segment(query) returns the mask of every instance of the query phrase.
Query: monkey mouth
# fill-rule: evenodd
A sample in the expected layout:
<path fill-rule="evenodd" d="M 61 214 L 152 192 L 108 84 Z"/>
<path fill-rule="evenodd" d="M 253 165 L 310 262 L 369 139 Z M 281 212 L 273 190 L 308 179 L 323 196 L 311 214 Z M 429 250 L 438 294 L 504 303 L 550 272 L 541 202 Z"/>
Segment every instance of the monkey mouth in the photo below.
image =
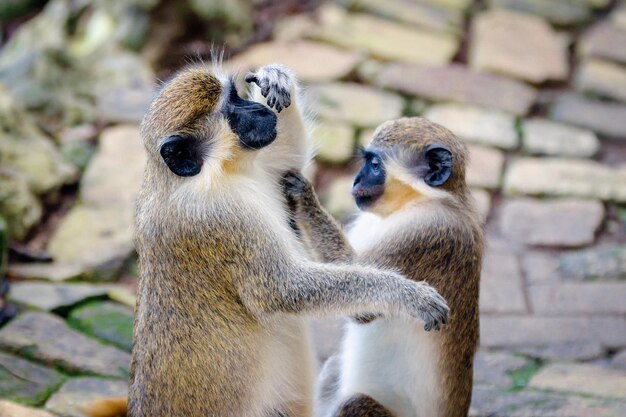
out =
<path fill-rule="evenodd" d="M 352 194 L 359 209 L 365 209 L 369 207 L 377 201 L 384 192 L 384 187 L 380 186 L 376 186 L 364 187 L 359 185 L 355 185 L 352 190 Z"/>

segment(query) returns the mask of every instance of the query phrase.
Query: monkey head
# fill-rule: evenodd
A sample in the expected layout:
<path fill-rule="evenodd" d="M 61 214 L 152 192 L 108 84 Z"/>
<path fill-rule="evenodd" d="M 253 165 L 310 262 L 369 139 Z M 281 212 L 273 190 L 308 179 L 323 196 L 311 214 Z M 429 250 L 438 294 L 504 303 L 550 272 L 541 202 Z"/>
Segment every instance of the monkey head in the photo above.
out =
<path fill-rule="evenodd" d="M 455 135 L 445 128 L 422 118 L 403 118 L 386 122 L 379 126 L 374 133 L 372 141 L 363 152 L 363 165 L 355 177 L 352 193 L 360 209 L 370 211 L 382 216 L 386 216 L 400 209 L 409 202 L 437 199 L 466 193 L 465 170 L 467 148 Z"/>
<path fill-rule="evenodd" d="M 167 83 L 163 87 L 154 99 L 142 123 L 142 136 L 151 161 L 158 160 L 162 171 L 167 175 L 177 177 L 193 177 L 204 171 L 214 172 L 234 167 L 252 152 L 273 143 L 277 134 L 277 118 L 275 113 L 265 105 L 243 99 L 239 96 L 233 79 L 220 74 L 218 69 L 203 65 L 190 67 L 183 70 Z"/>

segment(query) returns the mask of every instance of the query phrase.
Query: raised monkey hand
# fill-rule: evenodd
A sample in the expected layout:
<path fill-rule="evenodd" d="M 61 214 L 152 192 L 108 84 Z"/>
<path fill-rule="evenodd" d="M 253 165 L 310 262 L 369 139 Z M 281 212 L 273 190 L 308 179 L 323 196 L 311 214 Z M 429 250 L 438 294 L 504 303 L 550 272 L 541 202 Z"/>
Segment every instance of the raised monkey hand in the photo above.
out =
<path fill-rule="evenodd" d="M 295 79 L 290 70 L 283 66 L 278 64 L 272 64 L 258 69 L 256 72 L 247 74 L 245 78 L 245 82 L 257 84 L 260 87 L 262 96 L 266 98 L 268 107 L 275 109 L 279 113 L 285 108 L 291 106 L 291 96 L 292 90 L 295 84 Z"/>

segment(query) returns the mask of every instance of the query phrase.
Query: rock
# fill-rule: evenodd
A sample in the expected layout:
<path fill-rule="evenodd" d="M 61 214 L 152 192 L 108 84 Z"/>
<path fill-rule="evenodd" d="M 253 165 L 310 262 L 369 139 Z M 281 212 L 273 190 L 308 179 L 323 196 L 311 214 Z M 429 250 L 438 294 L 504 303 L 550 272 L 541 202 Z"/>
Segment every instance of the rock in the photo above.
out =
<path fill-rule="evenodd" d="M 56 284 L 41 282 L 16 282 L 11 285 L 9 293 L 9 299 L 17 303 L 33 308 L 50 311 L 69 307 L 87 299 L 97 297 L 103 297 L 108 293 L 109 287 L 90 284 L 75 283 L 71 284 Z"/>
<path fill-rule="evenodd" d="M 483 350 L 479 350 L 474 359 L 474 382 L 478 384 L 486 384 L 507 389 L 512 387 L 512 383 L 510 373 L 526 366 L 530 362 L 526 359 L 506 352 L 492 352 Z"/>
<path fill-rule="evenodd" d="M 400 96 L 362 85 L 353 83 L 331 83 L 314 86 L 309 89 L 310 100 L 313 110 L 322 118 L 326 120 L 344 122 L 361 127 L 373 127 L 387 120 L 399 117 L 402 113 L 404 102 Z"/>
<path fill-rule="evenodd" d="M 626 5 L 623 4 L 619 5 L 619 3 L 610 15 L 610 20 L 613 26 L 623 31 L 626 31 Z"/>
<path fill-rule="evenodd" d="M 596 232 L 601 225 L 604 218 L 604 207 L 602 203 L 596 200 L 565 199 L 547 200 L 538 200 L 525 198 L 506 200 L 502 208 L 502 215 L 500 221 L 500 228 L 504 235 L 518 242 L 533 245 L 575 247 L 593 243 Z"/>
<path fill-rule="evenodd" d="M 324 207 L 328 210 L 329 213 L 339 220 L 344 221 L 352 214 L 356 213 L 358 210 L 351 193 L 352 185 L 354 180 L 352 176 L 343 176 L 335 179 L 329 187 L 323 198 Z"/>
<path fill-rule="evenodd" d="M 626 346 L 626 318 L 614 316 L 585 316 L 549 317 L 518 315 L 511 315 L 507 316 L 501 315 L 481 315 L 481 345 L 488 347 L 507 347 L 537 345 L 547 345 L 557 343 L 586 342 L 598 342 L 604 347 L 619 347 Z"/>
<path fill-rule="evenodd" d="M 339 164 L 344 163 L 351 159 L 354 155 L 354 131 L 349 125 L 342 123 L 322 123 L 315 127 L 313 135 L 313 141 L 314 145 L 317 150 L 316 159 L 323 162 Z"/>
<path fill-rule="evenodd" d="M 518 194 L 592 198 L 622 202 L 626 202 L 626 169 L 613 169 L 594 161 L 557 158 L 529 158 L 518 158 L 510 164 L 504 178 L 504 190 L 506 194 L 513 195 Z"/>
<path fill-rule="evenodd" d="M 480 297 L 480 309 L 481 313 L 487 313 L 491 312 L 502 313 L 518 313 L 527 311 L 524 295 L 523 283 L 520 268 L 519 262 L 514 253 L 507 249 L 505 245 L 491 243 L 487 248 L 484 256 L 481 276 Z"/>
<path fill-rule="evenodd" d="M 558 285 L 544 286 L 530 286 L 528 292 L 531 305 L 535 313 L 547 315 L 568 315 L 576 313 L 595 315 L 604 314 L 612 314 L 621 315 L 626 313 L 626 282 L 602 282 L 600 283 L 566 283 Z"/>
<path fill-rule="evenodd" d="M 626 279 L 626 246 L 622 245 L 613 245 L 605 244 L 593 248 L 565 253 L 560 256 L 560 271 L 565 279 L 573 281 L 585 281 L 611 279 L 619 278 Z"/>
<path fill-rule="evenodd" d="M 119 397 L 126 397 L 128 394 L 128 385 L 127 381 L 106 379 L 90 377 L 71 378 L 66 382 L 59 391 L 54 394 L 46 403 L 46 409 L 64 416 L 73 417 L 86 417 L 79 410 L 80 406 L 102 398 Z"/>
<path fill-rule="evenodd" d="M 65 378 L 59 373 L 53 370 L 6 353 L 0 352 L 0 397 L 6 399 L 28 405 L 38 405 L 44 401 L 50 393 L 60 386 Z M 2 409 L 0 404 L 0 415 L 3 416 Z"/>
<path fill-rule="evenodd" d="M 10 402 L 11 401 L 0 400 L 0 415 L 3 417 L 55 417 L 54 415 L 43 410 L 31 408 Z"/>
<path fill-rule="evenodd" d="M 91 372 L 107 376 L 127 377 L 130 360 L 130 355 L 116 348 L 103 345 L 69 328 L 65 322 L 59 318 L 46 313 L 29 312 L 21 315 L 11 321 L 0 330 L 0 346 L 4 348 L 23 354 L 45 363 L 52 363 L 69 372 Z"/>
<path fill-rule="evenodd" d="M 103 121 L 111 123 L 140 123 L 150 104 L 155 93 L 155 88 L 152 84 L 142 83 L 137 85 L 112 88 L 98 97 L 97 108 L 98 118 Z"/>
<path fill-rule="evenodd" d="M 368 146 L 373 138 L 373 135 L 375 130 L 373 129 L 362 129 L 358 136 L 357 143 L 364 148 Z"/>
<path fill-rule="evenodd" d="M 384 67 L 374 80 L 378 85 L 435 101 L 452 101 L 483 106 L 502 110 L 517 115 L 525 115 L 536 98 L 536 90 L 520 82 L 502 77 L 497 75 L 477 72 L 458 64 L 453 64 L 445 67 L 429 66 L 420 66 L 401 64 L 391 64 Z"/>
<path fill-rule="evenodd" d="M 572 25 L 582 23 L 590 18 L 591 12 L 589 8 L 585 3 L 578 0 L 544 1 L 545 0 L 488 0 L 490 7 L 503 8 L 536 15 L 544 18 L 557 25 Z"/>
<path fill-rule="evenodd" d="M 471 31 L 472 41 L 469 52 L 469 63 L 472 68 L 499 73 L 535 83 L 539 83 L 551 80 L 564 80 L 568 77 L 567 46 L 544 20 L 538 17 L 496 8 L 479 14 L 474 18 Z"/>
<path fill-rule="evenodd" d="M 216 21 L 223 22 L 231 32 L 235 31 L 239 31 L 246 34 L 252 31 L 254 23 L 253 18 L 253 7 L 252 3 L 242 0 L 189 0 L 189 6 L 194 13 L 199 17 L 204 20 L 216 22 Z"/>
<path fill-rule="evenodd" d="M 600 148 L 599 140 L 593 132 L 588 130 L 553 122 L 545 119 L 534 118 L 522 121 L 523 138 L 522 147 L 527 153 L 554 156 L 579 157 L 590 157 L 596 154 Z"/>
<path fill-rule="evenodd" d="M 77 265 L 60 264 L 53 262 L 51 263 L 14 263 L 9 266 L 8 275 L 13 278 L 20 280 L 36 279 L 37 280 L 46 280 L 55 282 L 64 281 L 81 277 L 84 269 Z"/>
<path fill-rule="evenodd" d="M 626 393 L 626 373 L 586 364 L 563 364 L 555 363 L 545 367 L 536 374 L 530 381 L 529 387 L 540 389 L 547 389 L 555 391 L 574 392 L 601 397 L 616 398 L 623 398 Z"/>
<path fill-rule="evenodd" d="M 313 83 L 326 82 L 344 78 L 353 71 L 363 58 L 359 53 L 341 50 L 332 46 L 314 42 L 299 40 L 291 42 L 271 42 L 256 44 L 230 61 L 229 65 L 247 70 L 252 70 L 265 65 L 278 62 L 294 70 L 300 79 L 306 82 Z"/>
<path fill-rule="evenodd" d="M 623 349 L 612 357 L 610 364 L 611 369 L 615 369 L 626 370 L 626 349 Z"/>
<path fill-rule="evenodd" d="M 15 173 L 6 172 L 3 167 L 0 171 L 0 213 L 7 219 L 9 227 L 9 234 L 12 238 L 20 240 L 24 238 L 30 229 L 34 226 L 39 223 L 43 213 L 42 207 L 40 202 L 30 190 L 25 180 L 16 176 Z"/>
<path fill-rule="evenodd" d="M 598 358 L 604 355 L 605 351 L 599 343 L 592 341 L 587 342 L 578 342 L 556 343 L 547 345 L 515 347 L 515 351 L 528 356 L 545 361 L 586 361 Z"/>
<path fill-rule="evenodd" d="M 136 296 L 135 292 L 134 292 L 129 289 L 125 287 L 120 286 L 111 288 L 108 293 L 108 297 L 112 300 L 122 304 L 134 309 L 136 305 Z"/>
<path fill-rule="evenodd" d="M 0 125 L 4 126 L 0 134 L 0 158 L 5 169 L 13 172 L 27 183 L 30 190 L 36 194 L 45 194 L 58 189 L 62 185 L 76 180 L 77 171 L 73 165 L 67 161 L 54 145 L 52 141 L 38 128 L 36 124 L 0 85 Z"/>
<path fill-rule="evenodd" d="M 69 322 L 74 326 L 87 334 L 91 335 L 115 345 L 125 350 L 130 351 L 132 346 L 133 326 L 133 311 L 129 308 L 116 303 L 108 302 L 94 302 L 83 306 L 78 307 L 71 311 L 68 317 Z"/>
<path fill-rule="evenodd" d="M 81 206 L 77 206 L 70 211 L 62 221 L 57 230 L 50 240 L 48 246 L 48 252 L 58 264 L 67 266 L 67 268 L 79 268 L 84 276 L 98 280 L 108 280 L 115 277 L 133 251 L 132 213 L 129 207 L 93 208 Z"/>
<path fill-rule="evenodd" d="M 469 8 L 472 3 L 472 0 L 425 0 L 426 3 L 432 4 L 443 7 L 449 9 L 463 12 Z"/>
<path fill-rule="evenodd" d="M 104 208 L 112 206 L 120 206 L 130 211 L 134 211 L 134 202 L 143 178 L 144 167 L 147 159 L 146 153 L 142 143 L 138 127 L 134 125 L 122 125 L 105 129 L 100 136 L 99 148 L 88 167 L 81 181 L 80 196 L 83 203 L 90 206 Z"/>
<path fill-rule="evenodd" d="M 355 4 L 347 0 L 342 1 L 353 6 L 359 10 L 374 14 L 385 18 L 394 20 L 414 26 L 421 27 L 435 31 L 450 32 L 454 33 L 461 27 L 463 18 L 462 13 L 458 10 L 438 5 L 434 2 L 409 2 L 402 0 L 387 0 L 384 4 L 374 0 L 361 0 Z"/>
<path fill-rule="evenodd" d="M 594 59 L 593 60 L 583 61 L 576 72 L 574 82 L 576 89 L 583 92 L 590 92 L 617 100 L 626 101 L 626 67 L 609 61 Z"/>
<path fill-rule="evenodd" d="M 311 331 L 319 363 L 323 364 L 329 357 L 339 352 L 345 320 L 342 318 L 316 318 L 310 320 Z"/>
<path fill-rule="evenodd" d="M 560 282 L 561 278 L 559 270 L 559 258 L 552 253 L 541 251 L 529 251 L 522 259 L 522 269 L 523 269 L 527 284 L 555 284 Z"/>
<path fill-rule="evenodd" d="M 491 148 L 474 145 L 468 146 L 470 153 L 470 159 L 466 174 L 466 181 L 471 186 L 481 187 L 491 189 L 499 189 L 505 157 L 502 151 Z"/>
<path fill-rule="evenodd" d="M 481 218 L 485 223 L 491 209 L 491 197 L 490 193 L 484 190 L 476 188 L 472 188 L 471 193 L 475 201 L 475 205 Z"/>
<path fill-rule="evenodd" d="M 320 27 L 313 34 L 314 38 L 336 45 L 342 48 L 354 50 L 364 50 L 373 57 L 385 60 L 432 64 L 443 64 L 451 61 L 459 46 L 459 41 L 455 36 L 443 33 L 435 33 L 431 31 L 418 29 L 411 26 L 392 22 L 369 15 L 356 13 L 348 14 L 336 14 L 331 21 L 323 21 Z"/>
<path fill-rule="evenodd" d="M 515 128 L 515 117 L 498 110 L 491 110 L 469 105 L 455 104 L 440 104 L 432 107 L 425 112 L 424 117 L 447 128 L 460 137 L 472 143 L 476 143 L 499 147 L 505 149 L 512 149 L 518 146 L 518 137 Z"/>
<path fill-rule="evenodd" d="M 626 63 L 626 49 L 622 47 L 626 42 L 626 30 L 621 30 L 608 22 L 604 21 L 593 26 L 582 35 L 577 45 L 577 52 L 580 56 L 601 58 L 619 62 Z"/>

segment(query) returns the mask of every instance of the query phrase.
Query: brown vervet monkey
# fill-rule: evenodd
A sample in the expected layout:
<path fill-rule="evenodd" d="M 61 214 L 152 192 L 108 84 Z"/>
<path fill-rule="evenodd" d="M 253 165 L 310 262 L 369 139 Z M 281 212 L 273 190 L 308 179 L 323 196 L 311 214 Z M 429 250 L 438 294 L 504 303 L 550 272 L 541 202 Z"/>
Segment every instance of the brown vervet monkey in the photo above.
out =
<path fill-rule="evenodd" d="M 404 118 L 382 124 L 374 133 L 373 141 L 363 152 L 364 164 L 356 176 L 352 192 L 358 206 L 363 211 L 349 229 L 349 244 L 331 217 L 321 208 L 310 184 L 298 173 L 290 173 L 285 178 L 286 197 L 294 203 L 297 223 L 312 248 L 327 262 L 349 262 L 399 270 L 411 279 L 433 285 L 448 302 L 451 310 L 447 325 L 439 332 L 426 333 L 418 323 L 399 317 L 365 318 L 349 321 L 340 355 L 330 358 L 321 374 L 318 396 L 319 416 L 364 417 L 459 417 L 467 415 L 472 395 L 473 360 L 479 337 L 479 283 L 483 245 L 483 229 L 464 178 L 468 151 L 465 145 L 447 129 L 421 118 Z"/>
<path fill-rule="evenodd" d="M 140 275 L 132 357 L 128 409 L 130 417 L 259 417 L 274 416 L 307 417 L 312 416 L 314 361 L 304 319 L 306 315 L 355 314 L 367 311 L 393 316 L 405 314 L 425 321 L 427 326 L 435 327 L 445 320 L 448 310 L 444 300 L 429 285 L 408 280 L 396 273 L 365 266 L 333 265 L 311 262 L 302 255 L 295 234 L 290 230 L 279 178 L 286 169 L 301 168 L 306 158 L 306 134 L 297 100 L 297 83 L 290 70 L 273 64 L 245 77 L 260 87 L 259 102 L 246 101 L 239 96 L 233 80 L 204 65 L 185 69 L 159 91 L 143 121 L 141 130 L 148 157 L 144 181 L 138 198 L 136 220 L 136 244 L 140 261 Z"/>

